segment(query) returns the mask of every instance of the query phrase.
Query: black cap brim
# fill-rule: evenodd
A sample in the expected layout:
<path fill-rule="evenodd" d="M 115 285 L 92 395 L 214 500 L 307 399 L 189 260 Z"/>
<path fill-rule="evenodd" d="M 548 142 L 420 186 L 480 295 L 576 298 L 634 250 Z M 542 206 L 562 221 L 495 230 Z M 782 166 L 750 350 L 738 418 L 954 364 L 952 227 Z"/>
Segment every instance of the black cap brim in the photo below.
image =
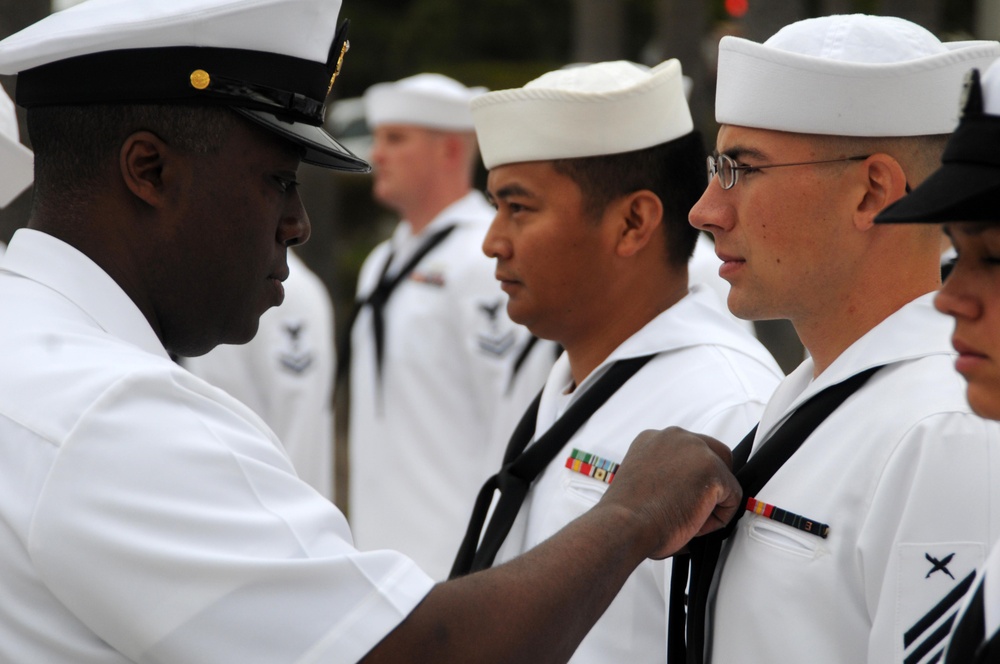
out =
<path fill-rule="evenodd" d="M 270 113 L 231 106 L 231 109 L 249 120 L 282 137 L 304 148 L 303 162 L 326 168 L 347 172 L 362 173 L 369 173 L 372 169 L 368 163 L 343 146 L 321 127 L 311 125 L 300 122 L 292 122 L 279 119 Z"/>
<path fill-rule="evenodd" d="M 987 168 L 980 165 L 958 164 L 947 164 L 937 171 L 912 192 L 883 210 L 876 219 L 876 223 L 937 223 L 971 221 L 989 221 L 1000 223 L 1000 167 Z"/>
<path fill-rule="evenodd" d="M 1000 222 L 1000 150 L 1000 117 L 985 115 L 966 116 L 952 136 L 942 158 L 943 165 L 913 191 L 882 211 L 876 219 L 876 223 L 891 223 Z"/>

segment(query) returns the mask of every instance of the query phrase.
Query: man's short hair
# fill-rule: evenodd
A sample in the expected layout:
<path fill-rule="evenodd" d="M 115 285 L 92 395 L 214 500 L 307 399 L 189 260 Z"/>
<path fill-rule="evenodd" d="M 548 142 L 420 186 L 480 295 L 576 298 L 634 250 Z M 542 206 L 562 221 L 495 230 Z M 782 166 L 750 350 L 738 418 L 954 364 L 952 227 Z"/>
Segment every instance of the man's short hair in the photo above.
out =
<path fill-rule="evenodd" d="M 849 155 L 868 155 L 878 153 L 885 153 L 895 158 L 901 165 L 911 186 L 916 186 L 938 168 L 950 134 L 934 134 L 917 136 L 865 137 L 812 135 L 817 142 L 829 146 L 836 154 Z"/>
<path fill-rule="evenodd" d="M 35 107 L 27 111 L 27 130 L 35 153 L 36 199 L 41 201 L 62 195 L 87 198 L 94 187 L 103 185 L 102 179 L 110 165 L 117 163 L 117 153 L 125 139 L 135 131 L 148 130 L 182 152 L 208 154 L 220 149 L 228 131 L 240 120 L 228 108 L 220 106 L 154 105 L 109 105 Z"/>
<path fill-rule="evenodd" d="M 675 267 L 685 266 L 692 255 L 699 233 L 688 221 L 689 212 L 705 190 L 706 184 L 705 163 L 706 153 L 702 136 L 697 130 L 677 139 L 640 150 L 622 153 L 589 157 L 554 160 L 553 165 L 557 171 L 571 178 L 583 192 L 585 212 L 591 218 L 597 219 L 613 200 L 637 191 L 649 190 L 659 197 L 664 209 L 663 224 L 669 264 Z"/>

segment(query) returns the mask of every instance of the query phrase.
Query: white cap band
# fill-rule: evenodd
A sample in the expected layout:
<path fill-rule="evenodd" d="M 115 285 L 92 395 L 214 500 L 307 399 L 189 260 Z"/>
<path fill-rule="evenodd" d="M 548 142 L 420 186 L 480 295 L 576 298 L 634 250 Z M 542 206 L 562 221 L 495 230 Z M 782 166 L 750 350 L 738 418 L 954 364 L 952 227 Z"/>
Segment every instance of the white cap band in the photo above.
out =
<path fill-rule="evenodd" d="M 0 73 L 11 74 L 50 62 L 101 51 L 165 47 L 181 45 L 241 49 L 282 54 L 318 62 L 327 62 L 331 38 L 336 30 L 340 0 L 152 0 L 90 0 L 51 15 L 4 40 L 0 47 Z"/>
<path fill-rule="evenodd" d="M 325 167 L 354 172 L 369 172 L 369 165 L 345 149 L 322 129 L 325 105 L 349 47 L 346 21 L 338 28 L 339 0 L 90 0 L 51 15 L 0 42 L 0 73 L 17 74 L 17 103 L 26 108 L 63 105 L 124 104 L 170 104 L 225 105 L 256 124 L 304 148 L 302 161 Z"/>
<path fill-rule="evenodd" d="M 487 169 L 510 163 L 596 156 L 634 151 L 674 140 L 693 131 L 694 126 L 685 97 L 680 63 L 675 58 L 650 69 L 625 61 L 605 62 L 549 72 L 518 89 L 497 91 L 475 98 L 471 106 L 484 163 Z"/>
<path fill-rule="evenodd" d="M 436 129 L 467 132 L 473 131 L 473 124 L 468 102 L 474 97 L 487 91 L 485 87 L 468 88 L 457 81 L 439 74 L 425 73 L 388 83 L 379 83 L 369 88 L 364 95 L 366 118 L 369 127 L 392 124 L 421 126 Z"/>
<path fill-rule="evenodd" d="M 762 44 L 734 37 L 723 37 L 719 47 L 716 118 L 719 123 L 788 132 L 867 137 L 910 136 L 951 133 L 958 122 L 958 99 L 965 73 L 974 66 L 984 69 L 1000 55 L 1000 44 L 994 41 L 942 42 L 918 25 L 898 18 L 855 15 L 812 18 L 789 25 Z"/>
<path fill-rule="evenodd" d="M 0 208 L 5 207 L 33 182 L 33 153 L 20 143 L 17 119 L 14 104 L 4 91 L 0 89 Z"/>

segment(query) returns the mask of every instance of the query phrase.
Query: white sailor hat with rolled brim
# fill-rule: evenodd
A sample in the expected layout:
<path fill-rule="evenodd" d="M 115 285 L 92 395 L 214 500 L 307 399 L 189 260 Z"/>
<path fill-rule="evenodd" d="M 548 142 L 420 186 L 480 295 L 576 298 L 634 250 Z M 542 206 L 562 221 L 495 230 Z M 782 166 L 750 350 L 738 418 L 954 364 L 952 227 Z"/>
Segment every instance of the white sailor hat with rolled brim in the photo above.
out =
<path fill-rule="evenodd" d="M 304 161 L 333 169 L 367 172 L 368 164 L 344 148 L 321 128 L 324 106 L 348 47 L 345 22 L 337 27 L 340 0 L 90 0 L 51 15 L 0 42 L 0 74 L 17 74 L 16 102 L 23 107 L 104 104 L 172 104 L 223 105 L 305 149 Z"/>
<path fill-rule="evenodd" d="M 921 26 L 899 18 L 856 14 L 828 16 L 800 21 L 783 28 L 762 44 L 736 37 L 723 37 L 719 46 L 716 109 L 716 120 L 721 124 L 799 133 L 861 137 L 900 137 L 951 133 L 959 122 L 956 104 L 966 72 L 975 67 L 983 69 L 1000 55 L 1000 44 L 995 41 L 964 41 L 943 43 Z"/>
<path fill-rule="evenodd" d="M 627 61 L 604 62 L 552 71 L 528 83 L 522 88 L 491 92 L 471 100 L 471 110 L 484 163 L 487 169 L 512 163 L 598 156 L 635 151 L 671 141 L 691 133 L 694 127 L 685 96 L 680 62 L 672 59 L 650 68 Z"/>
<path fill-rule="evenodd" d="M 18 124 L 14 103 L 4 91 L 0 89 L 0 208 L 5 207 L 33 182 L 33 152 L 20 143 Z"/>
<path fill-rule="evenodd" d="M 438 73 L 422 73 L 393 82 L 381 83 L 371 86 L 363 96 L 367 124 L 372 128 L 384 125 L 412 125 L 447 131 L 473 132 L 473 123 L 469 105 L 471 99 L 486 92 L 484 87 L 468 87 L 453 79 Z"/>

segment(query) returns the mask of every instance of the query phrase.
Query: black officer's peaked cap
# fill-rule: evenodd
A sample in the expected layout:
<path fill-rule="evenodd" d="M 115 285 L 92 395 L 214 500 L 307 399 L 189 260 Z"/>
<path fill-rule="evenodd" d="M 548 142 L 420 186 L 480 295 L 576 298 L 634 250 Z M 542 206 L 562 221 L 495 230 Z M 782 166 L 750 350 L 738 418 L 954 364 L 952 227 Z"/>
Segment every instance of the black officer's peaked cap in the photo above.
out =
<path fill-rule="evenodd" d="M 18 74 L 16 102 L 27 108 L 57 105 L 113 104 L 187 104 L 228 106 L 250 120 L 305 148 L 305 162 L 339 170 L 367 172 L 370 168 L 322 129 L 325 104 L 348 49 L 346 20 L 337 28 L 338 0 L 90 0 L 53 15 L 0 42 L 0 73 Z"/>

